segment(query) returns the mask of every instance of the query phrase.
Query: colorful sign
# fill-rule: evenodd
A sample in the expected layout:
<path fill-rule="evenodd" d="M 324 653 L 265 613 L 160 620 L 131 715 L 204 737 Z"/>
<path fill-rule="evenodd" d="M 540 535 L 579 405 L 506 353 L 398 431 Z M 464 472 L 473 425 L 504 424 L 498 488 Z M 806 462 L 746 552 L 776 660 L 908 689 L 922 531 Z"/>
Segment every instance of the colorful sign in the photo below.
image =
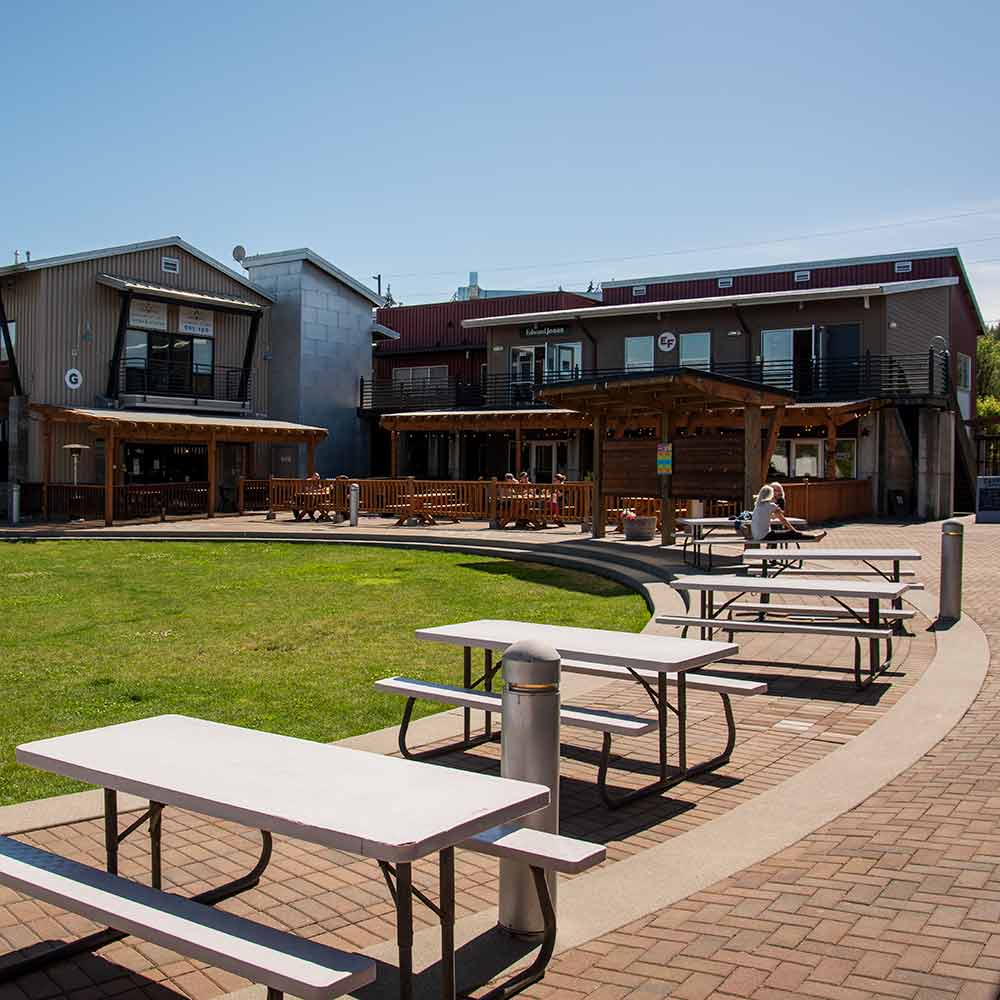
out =
<path fill-rule="evenodd" d="M 672 475 L 673 469 L 673 458 L 672 443 L 657 443 L 656 460 L 656 470 L 658 475 Z"/>
<path fill-rule="evenodd" d="M 167 303 L 151 302 L 139 299 L 133 299 L 130 304 L 129 325 L 137 328 L 167 332 Z"/>
<path fill-rule="evenodd" d="M 212 337 L 214 333 L 214 313 L 209 310 L 186 307 L 180 307 L 178 311 L 178 326 L 179 332 L 202 337 Z"/>

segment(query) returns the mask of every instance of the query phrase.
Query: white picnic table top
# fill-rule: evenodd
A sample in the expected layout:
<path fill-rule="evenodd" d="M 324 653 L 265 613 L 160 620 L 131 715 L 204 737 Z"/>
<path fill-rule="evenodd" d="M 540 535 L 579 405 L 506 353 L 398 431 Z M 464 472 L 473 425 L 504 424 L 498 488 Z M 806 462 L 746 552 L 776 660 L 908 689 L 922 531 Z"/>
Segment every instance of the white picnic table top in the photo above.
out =
<path fill-rule="evenodd" d="M 712 592 L 810 595 L 836 597 L 855 597 L 873 599 L 893 599 L 899 597 L 914 585 L 908 582 L 894 582 L 887 580 L 847 580 L 826 578 L 817 580 L 798 578 L 786 579 L 784 575 L 771 578 L 721 574 L 679 577 L 669 582 L 672 588 L 683 591 L 707 591 Z"/>
<path fill-rule="evenodd" d="M 24 744 L 15 751 L 19 763 L 169 805 L 383 861 L 411 861 L 463 841 L 498 824 L 516 820 L 547 806 L 550 792 L 542 785 L 458 770 L 177 715 L 164 715 Z"/>
<path fill-rule="evenodd" d="M 680 517 L 675 520 L 679 524 L 703 527 L 732 527 L 738 523 L 735 519 L 717 516 L 715 517 Z M 786 516 L 786 520 L 795 525 L 803 526 L 807 524 L 806 520 L 798 517 Z"/>
<path fill-rule="evenodd" d="M 744 560 L 765 561 L 785 561 L 789 562 L 834 560 L 841 561 L 891 562 L 900 561 L 919 561 L 922 555 L 914 549 L 828 549 L 817 547 L 802 550 L 746 549 L 743 554 Z"/>
<path fill-rule="evenodd" d="M 738 653 L 739 647 L 730 643 L 630 633 L 614 631 L 505 620 L 477 620 L 457 624 L 416 630 L 417 638 L 455 645 L 498 650 L 503 650 L 518 640 L 532 638 L 543 640 L 553 646 L 562 657 L 652 670 L 663 673 L 677 673 L 696 669 Z"/>

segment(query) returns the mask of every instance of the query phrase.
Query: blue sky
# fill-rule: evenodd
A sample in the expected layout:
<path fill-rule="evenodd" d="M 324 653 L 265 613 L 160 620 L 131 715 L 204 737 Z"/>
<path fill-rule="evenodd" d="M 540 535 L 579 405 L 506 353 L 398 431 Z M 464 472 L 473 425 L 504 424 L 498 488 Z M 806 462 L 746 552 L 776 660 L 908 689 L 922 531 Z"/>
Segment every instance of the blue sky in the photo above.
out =
<path fill-rule="evenodd" d="M 1000 133 L 998 129 L 1000 3 L 762 3 L 449 3 L 352 5 L 302 0 L 285 4 L 173 2 L 166 4 L 16 4 L 5 10 L 4 165 L 0 174 L 0 261 L 27 247 L 38 257 L 178 234 L 225 262 L 238 241 L 254 253 L 308 245 L 363 281 L 379 271 L 406 303 L 446 298 L 476 268 L 485 287 L 586 287 L 588 281 L 958 244 L 987 319 L 1000 319 Z"/>

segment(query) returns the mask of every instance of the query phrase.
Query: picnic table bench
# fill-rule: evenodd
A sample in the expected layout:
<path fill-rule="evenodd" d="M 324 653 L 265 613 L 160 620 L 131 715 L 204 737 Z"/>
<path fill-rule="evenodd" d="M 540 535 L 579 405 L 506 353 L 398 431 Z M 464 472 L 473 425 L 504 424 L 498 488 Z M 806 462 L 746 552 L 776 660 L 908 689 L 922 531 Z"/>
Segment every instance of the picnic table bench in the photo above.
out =
<path fill-rule="evenodd" d="M 749 531 L 749 522 L 719 516 L 714 517 L 680 517 L 676 523 L 687 530 L 682 536 L 682 559 L 688 563 L 688 549 L 693 552 L 692 565 L 697 568 L 702 568 L 702 553 L 707 550 L 708 556 L 707 570 L 711 571 L 713 560 L 713 550 L 717 547 L 741 547 L 745 550 L 759 544 L 742 532 L 741 526 L 746 525 Z M 804 519 L 796 517 L 786 517 L 790 524 L 799 530 L 808 526 Z M 786 546 L 793 543 L 810 542 L 811 538 L 793 539 L 787 541 L 766 543 L 770 546 Z"/>
<path fill-rule="evenodd" d="M 587 673 L 640 684 L 657 712 L 655 718 L 563 705 L 561 721 L 569 727 L 589 728 L 604 733 L 597 785 L 600 796 L 610 809 L 665 790 L 693 776 L 714 770 L 728 762 L 737 736 L 729 698 L 764 693 L 767 685 L 731 678 L 694 676 L 693 671 L 738 652 L 738 646 L 725 643 L 514 621 L 482 620 L 417 630 L 417 638 L 463 647 L 463 687 L 434 684 L 407 678 L 388 678 L 379 682 L 380 689 L 405 696 L 404 729 L 416 698 L 425 698 L 464 708 L 463 740 L 430 752 L 443 753 L 470 748 L 492 738 L 492 713 L 501 714 L 501 699 L 490 690 L 500 663 L 493 665 L 493 651 L 502 651 L 518 639 L 535 638 L 549 643 L 560 653 L 566 672 Z M 613 735 L 638 736 L 657 731 L 659 764 L 657 779 L 642 788 L 618 797 L 609 792 L 607 781 Z M 722 753 L 697 765 L 689 765 L 687 759 L 687 690 L 705 690 L 720 694 L 728 726 L 727 744 Z M 677 715 L 678 759 L 675 769 L 668 762 L 668 712 Z M 480 677 L 472 679 L 472 648 L 484 649 L 484 668 Z M 484 711 L 485 722 L 482 734 L 472 735 L 471 711 Z M 676 691 L 676 705 L 669 703 L 668 688 Z"/>
<path fill-rule="evenodd" d="M 459 519 L 448 511 L 458 508 L 456 494 L 452 491 L 414 493 L 407 497 L 406 503 L 399 505 L 400 514 L 395 526 L 404 526 L 407 520 L 414 518 L 424 525 L 433 526 L 437 524 L 436 516 L 444 516 L 454 523 L 458 523 Z"/>
<path fill-rule="evenodd" d="M 682 627 L 682 636 L 691 628 L 697 627 L 702 638 L 710 638 L 716 630 L 728 633 L 751 632 L 845 636 L 853 639 L 855 647 L 854 670 L 856 687 L 860 688 L 872 682 L 876 676 L 887 668 L 892 656 L 892 628 L 883 624 L 888 618 L 880 607 L 880 601 L 899 599 L 912 585 L 906 582 L 827 579 L 816 581 L 797 578 L 785 579 L 729 575 L 685 576 L 671 581 L 671 587 L 684 593 L 695 592 L 700 593 L 700 613 L 696 616 L 657 616 L 657 623 Z M 824 597 L 832 600 L 847 620 L 841 623 L 819 613 L 820 620 L 789 621 L 780 612 L 781 605 L 770 606 L 770 597 L 775 595 Z M 752 621 L 720 618 L 723 613 L 740 607 L 739 599 L 748 593 L 761 594 L 762 602 L 751 606 L 757 617 Z M 861 670 L 861 644 L 863 640 L 869 643 L 869 677 L 863 682 Z M 852 598 L 866 600 L 866 609 L 856 608 L 844 602 Z M 735 595 L 716 607 L 715 596 L 719 593 Z M 880 644 L 883 640 L 887 644 L 885 661 L 879 659 Z"/>
<path fill-rule="evenodd" d="M 301 491 L 293 496 L 291 505 L 293 517 L 296 521 L 301 521 L 307 517 L 312 520 L 327 521 L 332 520 L 332 515 L 343 512 L 337 505 L 334 491 L 330 486 Z"/>
<path fill-rule="evenodd" d="M 272 832 L 377 860 L 395 900 L 401 1000 L 412 1000 L 413 897 L 429 905 L 441 922 L 443 1000 L 455 1000 L 455 847 L 528 862 L 545 919 L 545 941 L 533 966 L 499 988 L 507 997 L 540 979 L 554 947 L 556 922 L 544 871 L 578 871 L 604 860 L 604 847 L 538 831 L 520 831 L 517 820 L 548 805 L 549 791 L 542 785 L 459 771 L 180 716 L 162 716 L 21 745 L 17 750 L 18 762 L 105 787 L 106 873 L 0 837 L 0 883 L 110 925 L 108 929 L 3 966 L 0 979 L 11 979 L 48 964 L 134 934 L 266 984 L 271 1000 L 287 991 L 309 1000 L 337 996 L 374 981 L 375 965 L 369 959 L 313 943 L 210 908 L 217 902 L 257 885 L 270 860 Z M 167 805 L 262 829 L 263 848 L 257 865 L 242 878 L 188 900 L 161 890 L 161 813 Z M 151 886 L 122 879 L 117 873 L 119 845 L 149 820 Z M 439 901 L 435 905 L 413 885 L 412 862 L 435 853 L 439 856 Z M 150 809 L 120 832 L 117 804 L 119 790 L 149 799 Z"/>

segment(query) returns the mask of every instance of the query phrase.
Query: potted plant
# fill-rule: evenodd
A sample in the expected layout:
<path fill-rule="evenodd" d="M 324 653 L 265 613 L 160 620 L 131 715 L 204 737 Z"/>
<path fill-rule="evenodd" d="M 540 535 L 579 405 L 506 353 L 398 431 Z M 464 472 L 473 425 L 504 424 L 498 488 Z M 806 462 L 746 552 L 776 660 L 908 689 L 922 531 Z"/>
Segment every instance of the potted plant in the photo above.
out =
<path fill-rule="evenodd" d="M 656 515 L 640 516 L 632 509 L 625 509 L 622 516 L 625 539 L 631 541 L 648 541 L 654 539 L 656 531 Z"/>

